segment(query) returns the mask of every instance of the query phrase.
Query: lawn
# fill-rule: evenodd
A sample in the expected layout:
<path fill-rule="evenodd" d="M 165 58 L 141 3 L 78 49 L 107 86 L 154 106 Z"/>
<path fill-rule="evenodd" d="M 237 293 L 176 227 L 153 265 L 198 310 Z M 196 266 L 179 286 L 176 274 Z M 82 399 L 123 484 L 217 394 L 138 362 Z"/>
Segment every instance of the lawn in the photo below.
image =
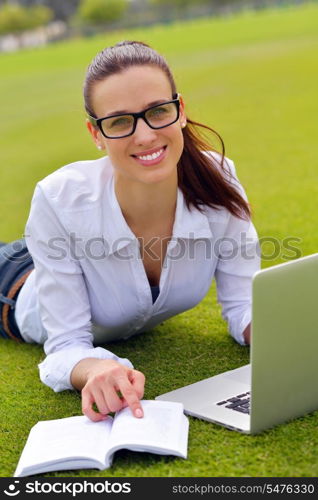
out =
<path fill-rule="evenodd" d="M 126 38 L 143 40 L 165 54 L 175 74 L 179 90 L 184 96 L 189 116 L 215 128 L 225 141 L 227 155 L 235 161 L 238 175 L 248 194 L 253 210 L 253 218 L 262 242 L 263 268 L 318 251 L 318 148 L 317 143 L 318 117 L 318 4 L 306 4 L 297 7 L 242 14 L 226 18 L 210 19 L 110 34 L 89 39 L 67 41 L 44 48 L 0 56 L 0 105 L 3 113 L 0 128 L 1 171 L 1 201 L 0 240 L 8 241 L 22 236 L 36 182 L 62 165 L 72 161 L 95 158 L 98 154 L 86 131 L 81 92 L 85 68 L 96 52 L 105 46 Z M 242 435 L 190 417 L 188 460 L 122 451 L 117 453 L 112 468 L 104 471 L 89 470 L 47 474 L 47 476 L 96 476 L 100 477 L 137 476 L 272 476 L 301 476 L 314 477 L 318 475 L 318 412 L 251 437 Z M 106 346 L 121 356 L 128 357 L 147 377 L 145 398 L 152 399 L 158 394 L 248 362 L 249 350 L 236 344 L 228 335 L 212 285 L 210 292 L 196 308 L 166 322 L 152 331 L 127 341 Z M 39 420 L 58 418 L 80 414 L 80 396 L 70 391 L 56 394 L 39 381 L 37 365 L 44 356 L 42 347 L 34 345 L 17 345 L 10 341 L 0 341 L 1 401 L 0 476 L 12 476 L 31 427 Z M 288 238 L 293 238 L 293 250 L 287 248 Z"/>

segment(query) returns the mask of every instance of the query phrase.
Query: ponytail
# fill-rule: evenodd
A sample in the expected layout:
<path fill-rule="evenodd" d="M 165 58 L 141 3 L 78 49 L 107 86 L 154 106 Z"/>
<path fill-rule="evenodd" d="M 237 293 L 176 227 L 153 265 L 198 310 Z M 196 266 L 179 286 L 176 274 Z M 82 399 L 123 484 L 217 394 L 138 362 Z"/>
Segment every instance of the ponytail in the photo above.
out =
<path fill-rule="evenodd" d="M 184 149 L 178 164 L 178 184 L 184 195 L 187 207 L 190 209 L 191 205 L 201 211 L 203 210 L 202 204 L 215 209 L 222 207 L 226 208 L 232 215 L 244 219 L 249 219 L 251 215 L 250 209 L 248 204 L 238 191 L 233 184 L 234 177 L 231 173 L 228 166 L 226 169 L 225 149 L 223 141 L 219 134 L 210 127 L 194 121 L 187 118 L 187 126 L 183 129 L 184 139 Z M 222 153 L 220 154 L 208 144 L 199 128 L 204 129 L 216 135 L 220 141 L 222 149 Z M 220 157 L 220 161 L 216 158 Z"/>

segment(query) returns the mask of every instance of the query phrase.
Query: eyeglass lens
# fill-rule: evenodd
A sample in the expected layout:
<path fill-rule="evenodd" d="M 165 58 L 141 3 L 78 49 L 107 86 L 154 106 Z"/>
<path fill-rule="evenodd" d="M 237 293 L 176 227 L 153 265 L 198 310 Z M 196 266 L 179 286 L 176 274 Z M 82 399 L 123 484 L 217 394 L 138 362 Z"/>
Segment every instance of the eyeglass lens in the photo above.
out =
<path fill-rule="evenodd" d="M 153 128 L 161 128 L 169 125 L 176 121 L 178 111 L 175 103 L 169 103 L 163 104 L 151 108 L 146 111 L 144 115 L 147 123 Z M 101 124 L 104 134 L 109 137 L 118 137 L 131 134 L 134 127 L 134 117 L 128 114 L 104 119 Z"/>

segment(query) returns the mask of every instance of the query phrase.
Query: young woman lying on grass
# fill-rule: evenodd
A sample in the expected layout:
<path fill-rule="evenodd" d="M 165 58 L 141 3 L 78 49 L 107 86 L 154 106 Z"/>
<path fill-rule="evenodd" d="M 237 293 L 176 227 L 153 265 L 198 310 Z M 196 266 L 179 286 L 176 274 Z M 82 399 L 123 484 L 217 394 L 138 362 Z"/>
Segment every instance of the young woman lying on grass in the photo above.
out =
<path fill-rule="evenodd" d="M 230 332 L 239 344 L 250 344 L 251 277 L 259 268 L 258 243 L 245 193 L 236 176 L 233 162 L 224 157 L 224 145 L 220 155 L 205 140 L 198 130 L 215 132 L 208 127 L 190 120 L 167 63 L 161 55 L 141 42 L 125 41 L 98 53 L 88 68 L 84 88 L 87 127 L 98 149 L 108 154 L 99 159 L 73 163 L 60 168 L 36 185 L 24 238 L 3 246 L 0 250 L 1 335 L 6 338 L 43 344 L 47 358 L 39 365 L 41 380 L 55 391 L 75 388 L 82 392 L 82 410 L 91 420 L 98 421 L 128 405 L 136 417 L 143 417 L 140 401 L 144 392 L 145 377 L 130 362 L 97 345 L 146 331 L 170 317 L 193 307 L 203 299 L 215 278 L 223 316 L 228 322 Z M 99 411 L 93 409 L 94 402 Z"/>

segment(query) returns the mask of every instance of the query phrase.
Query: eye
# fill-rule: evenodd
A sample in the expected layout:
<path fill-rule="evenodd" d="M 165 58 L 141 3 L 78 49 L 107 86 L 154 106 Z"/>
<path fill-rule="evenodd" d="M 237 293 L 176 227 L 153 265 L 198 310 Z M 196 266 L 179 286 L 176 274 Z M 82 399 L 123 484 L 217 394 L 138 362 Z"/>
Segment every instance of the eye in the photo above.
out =
<path fill-rule="evenodd" d="M 126 126 L 130 126 L 131 122 L 131 118 L 126 116 L 127 117 L 120 117 L 113 119 L 109 125 L 110 128 L 122 127 Z"/>
<path fill-rule="evenodd" d="M 152 118 L 158 117 L 165 114 L 169 111 L 167 108 L 167 106 L 162 106 L 154 108 L 148 112 L 148 115 Z"/>

